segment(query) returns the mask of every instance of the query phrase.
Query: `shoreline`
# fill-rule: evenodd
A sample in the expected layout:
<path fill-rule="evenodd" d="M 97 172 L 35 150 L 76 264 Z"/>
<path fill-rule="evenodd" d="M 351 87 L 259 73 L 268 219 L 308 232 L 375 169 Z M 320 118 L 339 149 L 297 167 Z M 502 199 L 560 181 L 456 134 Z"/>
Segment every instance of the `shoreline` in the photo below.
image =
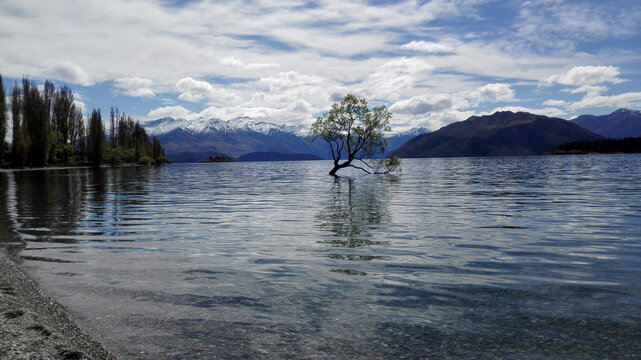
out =
<path fill-rule="evenodd" d="M 0 250 L 0 359 L 117 359 L 114 355 L 80 329 L 74 321 L 70 319 L 64 308 L 41 291 L 35 282 L 22 271 Z"/>

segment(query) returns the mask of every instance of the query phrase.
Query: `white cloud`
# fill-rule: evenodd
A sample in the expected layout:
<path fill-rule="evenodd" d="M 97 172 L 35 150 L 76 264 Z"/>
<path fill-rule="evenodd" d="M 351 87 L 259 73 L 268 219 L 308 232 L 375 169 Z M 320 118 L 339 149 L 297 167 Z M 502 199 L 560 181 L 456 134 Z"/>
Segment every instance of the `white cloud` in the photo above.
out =
<path fill-rule="evenodd" d="M 402 97 L 405 92 L 414 87 L 416 82 L 426 79 L 432 72 L 434 68 L 431 64 L 422 59 L 415 57 L 410 58 L 405 57 L 390 60 L 378 67 L 367 79 L 362 85 L 360 91 L 374 98 L 395 101 Z"/>
<path fill-rule="evenodd" d="M 90 86 L 94 84 L 94 82 L 87 72 L 81 68 L 78 64 L 71 62 L 66 61 L 58 64 L 54 67 L 53 71 L 56 76 L 60 79 L 67 82 L 77 84 L 84 86 Z"/>
<path fill-rule="evenodd" d="M 181 100 L 195 102 L 200 101 L 204 98 L 210 96 L 214 92 L 213 87 L 211 84 L 205 81 L 199 81 L 189 77 L 179 80 L 176 84 L 176 90 L 180 92 L 179 99 Z"/>
<path fill-rule="evenodd" d="M 423 41 L 412 41 L 401 46 L 402 50 L 409 50 L 428 53 L 446 53 L 453 52 L 454 48 L 450 45 L 446 43 L 439 43 Z"/>
<path fill-rule="evenodd" d="M 206 99 L 215 102 L 233 102 L 242 100 L 241 98 L 232 92 L 224 88 L 218 86 L 214 86 L 208 82 L 196 80 L 190 77 L 181 79 L 177 82 L 175 87 L 178 92 L 180 92 L 179 99 L 184 101 L 195 102 L 199 102 Z"/>
<path fill-rule="evenodd" d="M 502 107 L 496 108 L 489 112 L 484 114 L 492 114 L 498 111 L 524 112 L 533 113 L 533 114 L 549 116 L 550 117 L 561 117 L 567 114 L 566 112 L 560 109 L 554 107 L 538 108 L 531 108 L 519 106 L 504 106 Z"/>
<path fill-rule="evenodd" d="M 84 102 L 77 99 L 74 99 L 74 103 L 76 107 L 77 108 L 84 114 L 88 112 L 86 104 Z"/>
<path fill-rule="evenodd" d="M 454 108 L 454 97 L 448 94 L 442 94 L 432 95 L 428 94 L 411 98 L 411 99 L 399 101 L 390 106 L 390 111 L 393 113 L 410 114 L 421 115 L 433 112 L 440 112 Z"/>
<path fill-rule="evenodd" d="M 399 101 L 390 106 L 390 111 L 394 113 L 421 115 L 428 113 L 437 113 L 447 111 L 466 109 L 477 105 L 483 102 L 513 101 L 515 93 L 508 84 L 495 83 L 485 85 L 472 90 L 453 93 L 441 94 L 425 94 L 413 97 L 411 99 Z"/>
<path fill-rule="evenodd" d="M 137 77 L 124 77 L 122 78 L 117 78 L 114 83 L 115 86 L 123 90 L 126 95 L 134 97 L 151 97 L 156 96 L 154 92 L 151 88 L 153 81 L 149 79 L 145 79 Z"/>
<path fill-rule="evenodd" d="M 324 81 L 324 79 L 318 76 L 303 74 L 293 71 L 286 72 L 281 72 L 273 76 L 260 78 L 260 83 L 265 85 L 270 90 L 280 92 L 289 89 L 305 86 L 316 86 L 321 85 Z"/>
<path fill-rule="evenodd" d="M 573 89 L 567 91 L 574 94 L 581 93 L 586 93 L 588 97 L 589 96 L 596 96 L 601 94 L 608 90 L 608 87 L 604 86 L 586 85 Z"/>
<path fill-rule="evenodd" d="M 580 86 L 600 84 L 605 82 L 616 84 L 626 81 L 617 77 L 620 73 L 619 68 L 612 66 L 577 66 L 564 73 L 548 77 L 546 81 L 548 84 L 555 83 L 563 85 Z"/>
<path fill-rule="evenodd" d="M 193 113 L 187 109 L 179 105 L 174 106 L 167 106 L 158 108 L 150 111 L 146 116 L 151 119 L 155 119 L 167 117 L 191 119 L 193 117 Z"/>
<path fill-rule="evenodd" d="M 553 107 L 559 107 L 564 106 L 568 103 L 567 102 L 563 100 L 551 99 L 543 102 L 542 105 Z"/>
<path fill-rule="evenodd" d="M 598 95 L 587 95 L 580 101 L 572 103 L 567 108 L 574 111 L 586 108 L 603 107 L 633 107 L 631 108 L 641 107 L 641 92 L 629 92 L 620 94 L 608 96 Z"/>
<path fill-rule="evenodd" d="M 624 0 L 620 1 L 616 0 L 605 2 L 571 1 L 548 0 L 544 1 L 522 1 L 520 12 L 514 24 L 515 35 L 538 47 L 547 47 L 560 49 L 564 51 L 571 50 L 579 43 L 592 40 L 598 40 L 612 38 L 624 38 L 637 34 L 641 26 L 637 19 L 641 14 L 641 6 L 637 3 Z"/>
<path fill-rule="evenodd" d="M 200 112 L 198 116 L 205 118 L 218 118 L 226 120 L 232 119 L 238 117 L 249 117 L 256 120 L 270 121 L 273 119 L 278 117 L 283 111 L 282 109 L 278 109 L 266 107 L 253 107 L 235 106 L 233 107 L 209 107 Z"/>
<path fill-rule="evenodd" d="M 494 83 L 482 86 L 472 92 L 468 96 L 471 98 L 476 98 L 478 102 L 489 101 L 497 102 L 500 101 L 510 101 L 514 100 L 515 93 L 513 89 L 507 84 L 501 83 Z"/>
<path fill-rule="evenodd" d="M 236 68 L 240 70 L 258 70 L 275 68 L 281 65 L 274 63 L 251 63 L 247 64 L 241 60 L 232 56 L 221 58 L 220 63 L 223 65 L 231 66 Z"/>

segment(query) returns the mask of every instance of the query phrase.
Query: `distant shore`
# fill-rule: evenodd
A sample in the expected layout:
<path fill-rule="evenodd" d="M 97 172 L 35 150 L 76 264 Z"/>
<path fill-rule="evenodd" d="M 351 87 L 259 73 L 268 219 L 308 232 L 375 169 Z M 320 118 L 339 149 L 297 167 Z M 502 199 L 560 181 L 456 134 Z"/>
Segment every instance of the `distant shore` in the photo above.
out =
<path fill-rule="evenodd" d="M 80 166 L 57 166 L 35 167 L 11 168 L 4 168 L 0 167 L 0 173 L 5 172 L 29 171 L 52 170 L 78 169 L 94 169 L 94 167 L 86 165 Z M 100 168 L 125 167 L 148 166 L 150 165 L 136 164 L 101 164 Z"/>
<path fill-rule="evenodd" d="M 0 251 L 0 359 L 117 359 L 109 351 L 82 331 L 68 316 L 63 307 L 41 292 L 37 285 L 20 270 Z"/>

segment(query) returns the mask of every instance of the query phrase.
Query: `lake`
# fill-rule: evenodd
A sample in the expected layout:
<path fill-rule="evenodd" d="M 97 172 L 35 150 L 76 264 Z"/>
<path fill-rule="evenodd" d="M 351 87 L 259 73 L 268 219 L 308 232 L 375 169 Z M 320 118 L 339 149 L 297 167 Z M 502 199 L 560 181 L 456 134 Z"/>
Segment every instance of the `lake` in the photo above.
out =
<path fill-rule="evenodd" d="M 560 358 L 641 358 L 641 155 L 596 155 L 582 156 L 421 159 L 405 160 L 402 173 L 396 176 L 370 176 L 347 170 L 339 180 L 328 175 L 330 161 L 252 163 L 175 164 L 162 167 L 129 167 L 8 172 L 0 174 L 0 241 L 25 271 L 66 308 L 83 329 L 123 358 L 386 358 Z"/>

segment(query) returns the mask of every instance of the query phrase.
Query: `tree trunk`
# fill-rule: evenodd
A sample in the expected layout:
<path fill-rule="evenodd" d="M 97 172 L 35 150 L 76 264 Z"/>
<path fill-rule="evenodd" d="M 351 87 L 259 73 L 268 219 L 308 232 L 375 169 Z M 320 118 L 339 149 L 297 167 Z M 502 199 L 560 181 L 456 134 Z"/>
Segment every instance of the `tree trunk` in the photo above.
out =
<path fill-rule="evenodd" d="M 339 169 L 347 167 L 351 164 L 351 160 L 349 160 L 345 162 L 341 164 L 339 164 L 337 160 L 336 162 L 335 160 L 333 169 L 329 172 L 329 176 L 330 175 L 337 177 L 336 173 Z"/>

